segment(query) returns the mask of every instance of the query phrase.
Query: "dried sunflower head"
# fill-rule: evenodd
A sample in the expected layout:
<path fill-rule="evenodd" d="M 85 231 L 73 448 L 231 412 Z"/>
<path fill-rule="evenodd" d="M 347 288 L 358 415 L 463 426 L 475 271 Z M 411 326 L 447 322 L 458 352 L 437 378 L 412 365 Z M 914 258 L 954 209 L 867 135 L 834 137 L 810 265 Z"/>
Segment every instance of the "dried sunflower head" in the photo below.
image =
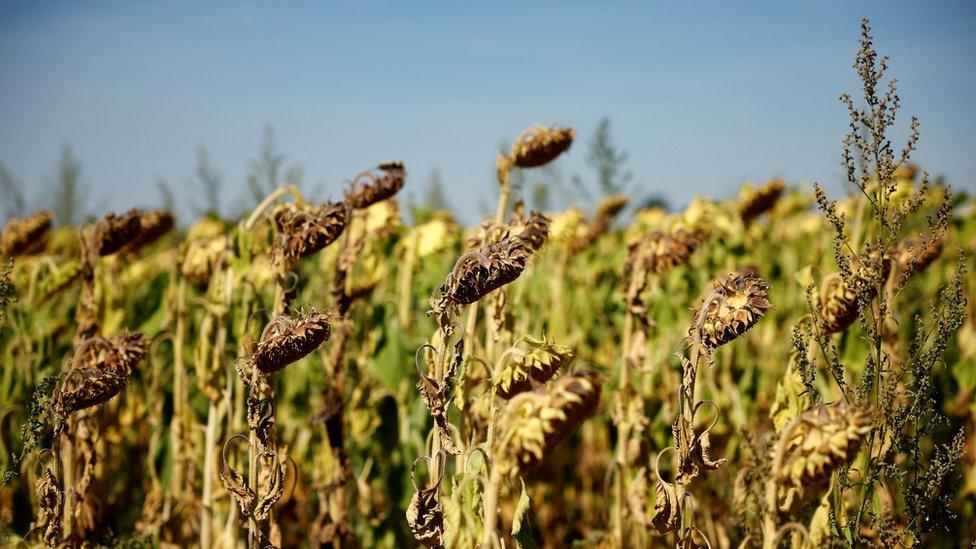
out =
<path fill-rule="evenodd" d="M 833 273 L 825 278 L 821 286 L 820 301 L 820 313 L 822 328 L 824 332 L 829 334 L 841 332 L 851 325 L 858 317 L 858 306 L 856 293 L 845 285 L 839 273 Z"/>
<path fill-rule="evenodd" d="M 448 303 L 463 305 L 474 303 L 489 293 L 517 279 L 525 268 L 532 251 L 528 244 L 518 236 L 509 235 L 497 241 L 480 247 L 476 250 L 464 254 L 459 258 L 443 284 L 438 287 L 441 293 L 440 301 L 444 306 Z"/>
<path fill-rule="evenodd" d="M 83 266 L 80 261 L 69 261 L 62 265 L 53 268 L 51 273 L 46 276 L 39 284 L 38 293 L 43 301 L 47 300 L 64 290 L 80 278 L 82 274 Z"/>
<path fill-rule="evenodd" d="M 785 188 L 785 183 L 781 180 L 777 179 L 768 182 L 758 188 L 754 188 L 750 186 L 744 187 L 740 197 L 739 210 L 740 217 L 745 221 L 748 222 L 772 209 L 782 194 Z"/>
<path fill-rule="evenodd" d="M 118 217 L 112 212 L 95 223 L 92 244 L 94 252 L 100 256 L 110 255 L 118 251 L 138 237 L 141 229 L 141 214 L 138 209 L 133 209 Z"/>
<path fill-rule="evenodd" d="M 250 363 L 264 373 L 276 372 L 311 353 L 328 340 L 331 334 L 331 327 L 329 321 L 330 313 L 302 314 L 294 319 L 284 315 L 278 317 L 265 328 L 260 339 L 255 345 L 253 353 L 247 358 Z"/>
<path fill-rule="evenodd" d="M 173 228 L 175 221 L 173 214 L 168 210 L 158 210 L 144 213 L 139 216 L 139 231 L 129 243 L 125 246 L 127 251 L 134 252 L 143 247 L 157 240 Z"/>
<path fill-rule="evenodd" d="M 499 420 L 499 432 L 493 450 L 494 458 L 504 474 L 531 469 L 539 464 L 588 417 L 595 411 L 600 399 L 600 384 L 596 374 L 591 372 L 563 376 L 547 387 L 517 395 L 508 402 Z"/>
<path fill-rule="evenodd" d="M 181 272 L 190 282 L 199 287 L 204 288 L 208 285 L 213 274 L 222 264 L 229 245 L 226 237 L 219 236 L 206 241 L 191 241 L 187 247 L 181 266 Z"/>
<path fill-rule="evenodd" d="M 544 165 L 554 160 L 570 147 L 575 136 L 574 130 L 566 127 L 554 126 L 549 128 L 536 124 L 522 132 L 516 139 L 509 156 L 514 165 L 521 168 L 531 168 Z"/>
<path fill-rule="evenodd" d="M 19 218 L 10 219 L 4 227 L 0 240 L 0 255 L 8 256 L 29 255 L 43 250 L 47 242 L 54 216 L 48 211 L 40 211 L 24 218 Z"/>
<path fill-rule="evenodd" d="M 546 383 L 561 369 L 565 371 L 568 366 L 575 358 L 575 351 L 570 347 L 549 342 L 547 339 L 537 340 L 527 336 L 522 340 L 528 348 L 527 350 L 515 347 L 505 354 L 494 376 L 493 383 L 499 396 L 507 400 L 519 393 L 532 389 L 533 380 L 537 383 Z"/>
<path fill-rule="evenodd" d="M 941 255 L 944 245 L 944 236 L 923 238 L 907 237 L 897 244 L 888 254 L 893 260 L 898 272 L 905 276 L 909 276 L 919 273 L 929 266 Z"/>
<path fill-rule="evenodd" d="M 534 251 L 538 251 L 546 241 L 549 235 L 550 219 L 544 215 L 536 211 L 532 211 L 527 219 L 521 223 L 522 230 L 518 233 L 518 237 L 527 243 Z"/>
<path fill-rule="evenodd" d="M 309 210 L 299 208 L 290 203 L 275 213 L 274 222 L 278 229 L 276 245 L 269 251 L 273 262 L 281 261 L 288 269 L 300 259 L 307 257 L 321 250 L 336 240 L 344 232 L 348 218 L 348 212 L 345 203 L 327 202 Z"/>
<path fill-rule="evenodd" d="M 780 508 L 785 511 L 792 507 L 795 499 L 803 496 L 804 489 L 827 479 L 836 468 L 853 459 L 863 439 L 872 430 L 871 415 L 866 409 L 844 404 L 834 404 L 810 409 L 800 414 L 781 434 L 771 456 L 774 481 L 778 484 Z"/>
<path fill-rule="evenodd" d="M 346 201 L 353 209 L 364 209 L 380 201 L 393 197 L 404 185 L 406 173 L 402 161 L 390 161 L 379 164 L 377 168 L 381 173 L 375 174 L 368 171 L 360 173 L 354 178 L 350 187 L 346 193 Z"/>
<path fill-rule="evenodd" d="M 659 231 L 644 234 L 642 237 L 628 246 L 628 255 L 627 266 L 638 269 L 649 274 L 658 275 L 688 261 L 701 242 L 701 238 L 697 234 L 680 229 L 670 233 Z"/>
<path fill-rule="evenodd" d="M 697 333 L 701 344 L 710 351 L 737 338 L 757 323 L 771 307 L 768 297 L 768 284 L 761 278 L 742 273 L 731 273 L 723 280 L 715 281 L 711 292 L 696 309 L 694 314 L 695 322 L 691 330 L 693 334 Z"/>
<path fill-rule="evenodd" d="M 626 207 L 630 200 L 626 195 L 618 194 L 605 196 L 599 200 L 595 212 L 595 218 L 606 218 L 610 219 L 614 218 Z"/>

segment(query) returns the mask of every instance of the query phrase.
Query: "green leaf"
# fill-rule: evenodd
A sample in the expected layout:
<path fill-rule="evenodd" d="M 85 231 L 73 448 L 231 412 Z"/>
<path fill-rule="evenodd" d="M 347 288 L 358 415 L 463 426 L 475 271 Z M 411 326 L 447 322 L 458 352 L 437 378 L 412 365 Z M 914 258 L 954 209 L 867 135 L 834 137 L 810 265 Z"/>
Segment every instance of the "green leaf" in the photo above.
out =
<path fill-rule="evenodd" d="M 531 549 L 535 547 L 528 513 L 530 509 L 531 501 L 528 495 L 524 482 L 520 479 L 522 490 L 514 513 L 512 527 L 512 534 L 516 541 L 518 549 Z"/>

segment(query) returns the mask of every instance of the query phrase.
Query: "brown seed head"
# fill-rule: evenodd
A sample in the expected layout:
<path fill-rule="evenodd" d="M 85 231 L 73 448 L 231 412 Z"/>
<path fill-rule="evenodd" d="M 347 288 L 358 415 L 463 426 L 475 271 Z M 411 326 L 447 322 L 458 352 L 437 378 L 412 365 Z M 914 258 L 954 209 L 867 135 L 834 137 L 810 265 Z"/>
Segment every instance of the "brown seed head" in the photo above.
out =
<path fill-rule="evenodd" d="M 797 496 L 802 497 L 805 488 L 826 480 L 836 468 L 853 459 L 862 440 L 871 430 L 871 414 L 865 409 L 844 404 L 836 404 L 812 408 L 804 412 L 781 433 L 779 441 L 773 451 L 773 477 L 778 486 L 781 509 L 788 510 Z"/>
<path fill-rule="evenodd" d="M 532 389 L 532 379 L 537 383 L 544 383 L 548 381 L 561 369 L 565 371 L 566 367 L 575 359 L 575 351 L 570 347 L 549 342 L 546 338 L 540 341 L 526 336 L 523 340 L 529 348 L 525 350 L 518 348 L 513 348 L 511 352 L 507 353 L 496 372 L 493 381 L 498 395 L 507 400 L 518 394 Z"/>
<path fill-rule="evenodd" d="M 602 218 L 613 219 L 626 207 L 630 200 L 626 195 L 617 194 L 603 197 L 598 203 L 595 212 L 595 218 Z"/>
<path fill-rule="evenodd" d="M 139 230 L 136 236 L 130 241 L 126 247 L 127 251 L 131 252 L 135 252 L 139 249 L 157 240 L 173 228 L 175 221 L 172 212 L 165 210 L 156 210 L 139 215 Z"/>
<path fill-rule="evenodd" d="M 336 240 L 344 231 L 348 218 L 348 212 L 345 203 L 327 202 L 310 211 L 302 210 L 290 204 L 275 215 L 275 222 L 279 230 L 277 244 L 270 252 L 274 261 L 284 261 L 286 266 L 290 267 L 300 259 L 307 257 L 321 250 Z"/>
<path fill-rule="evenodd" d="M 93 251 L 100 256 L 108 256 L 118 251 L 138 237 L 141 229 L 141 214 L 138 209 L 133 209 L 118 217 L 112 212 L 96 222 L 94 230 Z"/>
<path fill-rule="evenodd" d="M 523 131 L 518 137 L 512 147 L 510 158 L 515 166 L 523 168 L 529 168 L 541 166 L 551 162 L 570 147 L 575 136 L 574 130 L 564 127 L 555 126 L 548 128 L 537 124 Z"/>
<path fill-rule="evenodd" d="M 922 239 L 914 237 L 907 237 L 900 242 L 893 249 L 889 250 L 889 254 L 893 259 L 896 267 L 900 273 L 909 276 L 919 273 L 929 266 L 941 255 L 944 245 L 944 237 L 933 237 Z"/>
<path fill-rule="evenodd" d="M 463 254 L 457 261 L 444 283 L 439 286 L 443 298 L 455 304 L 464 305 L 476 302 L 489 293 L 517 279 L 526 267 L 527 260 L 532 254 L 532 250 L 527 243 L 517 236 L 509 235 L 496 242 L 481 246 L 476 250 Z"/>
<path fill-rule="evenodd" d="M 773 207 L 782 194 L 785 188 L 785 183 L 779 179 L 770 181 L 755 189 L 749 188 L 744 189 L 740 201 L 739 210 L 740 216 L 744 221 L 748 222 L 765 213 Z"/>
<path fill-rule="evenodd" d="M 676 266 L 687 262 L 701 242 L 700 236 L 682 229 L 669 233 L 658 231 L 644 234 L 641 238 L 628 246 L 628 255 L 627 266 L 635 267 L 649 274 L 658 275 L 665 273 Z"/>
<path fill-rule="evenodd" d="M 822 284 L 820 298 L 820 313 L 823 331 L 828 334 L 842 332 L 856 320 L 858 315 L 857 294 L 845 286 L 839 273 L 833 273 L 825 278 Z"/>
<path fill-rule="evenodd" d="M 24 218 L 19 218 L 10 219 L 4 227 L 0 239 L 0 255 L 10 256 L 27 255 L 33 254 L 43 250 L 47 242 L 54 216 L 48 211 L 40 211 Z"/>
<path fill-rule="evenodd" d="M 589 416 L 596 410 L 600 396 L 600 383 L 595 373 L 581 373 L 561 377 L 547 387 L 517 395 L 507 403 L 499 422 L 499 433 L 493 449 L 496 462 L 504 473 L 528 470 L 538 465 Z"/>
<path fill-rule="evenodd" d="M 517 236 L 527 243 L 534 251 L 538 251 L 548 239 L 549 233 L 550 219 L 544 215 L 536 211 L 532 211 L 529 216 L 522 224 L 522 229 Z"/>
<path fill-rule="evenodd" d="M 248 360 L 263 373 L 276 372 L 311 353 L 331 337 L 330 313 L 313 313 L 308 315 L 300 315 L 295 319 L 282 315 L 267 325 Z"/>
<path fill-rule="evenodd" d="M 694 312 L 695 323 L 692 328 L 692 333 L 698 332 L 701 344 L 710 351 L 737 338 L 757 323 L 771 307 L 768 297 L 768 284 L 761 278 L 740 273 L 732 273 L 723 280 L 718 280 L 713 283 L 713 289 Z"/>
<path fill-rule="evenodd" d="M 181 272 L 187 279 L 198 287 L 205 288 L 209 283 L 214 271 L 219 268 L 223 261 L 224 255 L 228 247 L 227 238 L 220 236 L 207 241 L 191 241 L 186 250 L 181 268 Z"/>
<path fill-rule="evenodd" d="M 376 168 L 383 173 L 377 174 L 368 171 L 358 174 L 354 179 L 349 189 L 346 193 L 346 201 L 353 209 L 364 209 L 380 201 L 393 197 L 404 185 L 406 173 L 402 162 L 398 161 L 383 162 Z"/>

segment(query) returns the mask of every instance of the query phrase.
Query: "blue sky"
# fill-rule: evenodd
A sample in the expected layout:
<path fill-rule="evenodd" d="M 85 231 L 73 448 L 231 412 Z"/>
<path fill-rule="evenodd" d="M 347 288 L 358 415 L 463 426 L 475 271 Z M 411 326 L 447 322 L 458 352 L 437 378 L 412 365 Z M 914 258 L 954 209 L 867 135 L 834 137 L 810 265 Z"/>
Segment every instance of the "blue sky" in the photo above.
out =
<path fill-rule="evenodd" d="M 858 89 L 851 66 L 861 17 L 871 17 L 880 51 L 892 57 L 892 74 L 899 78 L 905 126 L 910 113 L 921 118 L 922 140 L 916 159 L 960 188 L 976 189 L 976 5 L 970 2 L 662 3 L 358 3 L 345 5 L 301 3 L 4 2 L 0 4 L 0 159 L 37 200 L 52 180 L 61 143 L 70 143 L 82 163 L 92 202 L 116 209 L 156 202 L 155 179 L 166 178 L 181 195 L 194 190 L 190 183 L 197 145 L 204 144 L 225 179 L 224 204 L 230 209 L 243 195 L 247 160 L 258 152 L 262 126 L 273 123 L 280 148 L 304 167 L 307 182 L 324 184 L 324 194 L 339 195 L 342 180 L 382 160 L 402 157 L 409 171 L 408 186 L 420 191 L 432 167 L 438 166 L 455 206 L 470 220 L 481 201 L 493 196 L 491 165 L 497 144 L 535 122 L 568 124 L 578 129 L 579 139 L 561 169 L 586 176 L 585 144 L 600 116 L 610 116 L 618 145 L 631 152 L 630 167 L 647 194 L 661 193 L 678 206 L 696 194 L 726 197 L 743 181 L 778 177 L 836 185 L 842 177 L 838 155 L 848 119 L 837 94 Z"/>

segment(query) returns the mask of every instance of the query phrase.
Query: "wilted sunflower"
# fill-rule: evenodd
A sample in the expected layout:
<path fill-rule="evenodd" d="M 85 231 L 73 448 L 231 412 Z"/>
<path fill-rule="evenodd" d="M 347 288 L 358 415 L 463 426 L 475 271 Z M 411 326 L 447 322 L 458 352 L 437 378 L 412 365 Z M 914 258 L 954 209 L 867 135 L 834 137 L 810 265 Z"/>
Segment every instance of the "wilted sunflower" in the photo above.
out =
<path fill-rule="evenodd" d="M 300 209 L 290 204 L 276 212 L 274 219 L 278 230 L 277 244 L 269 251 L 273 261 L 284 261 L 286 266 L 290 268 L 294 263 L 319 251 L 335 241 L 343 232 L 347 223 L 348 211 L 344 203 L 326 202 L 311 210 Z"/>
<path fill-rule="evenodd" d="M 804 489 L 826 480 L 837 467 L 853 459 L 862 440 L 871 430 L 871 414 L 865 409 L 841 403 L 813 408 L 801 413 L 781 434 L 771 456 L 774 480 L 778 486 L 780 507 L 784 511 L 791 508 L 795 499 L 803 496 Z"/>
<path fill-rule="evenodd" d="M 857 294 L 845 285 L 839 273 L 833 273 L 825 278 L 821 286 L 820 301 L 820 313 L 822 328 L 826 334 L 841 332 L 851 325 L 857 318 L 858 314 Z"/>
<path fill-rule="evenodd" d="M 48 211 L 40 211 L 24 218 L 19 218 L 10 219 L 4 227 L 0 241 L 0 254 L 7 256 L 30 255 L 43 250 L 47 242 L 54 216 Z"/>
<path fill-rule="evenodd" d="M 71 367 L 55 393 L 53 406 L 56 419 L 56 433 L 60 433 L 68 417 L 74 412 L 104 403 L 124 391 L 130 375 L 145 354 L 147 342 L 142 334 L 125 332 L 109 340 L 97 337 L 87 338 L 78 345 L 71 360 Z"/>
<path fill-rule="evenodd" d="M 464 305 L 474 303 L 489 293 L 517 279 L 526 267 L 527 260 L 532 254 L 532 248 L 519 236 L 509 235 L 498 241 L 482 246 L 477 249 L 461 255 L 443 284 L 437 287 L 441 293 L 441 299 L 437 300 L 443 307 L 449 303 Z"/>
<path fill-rule="evenodd" d="M 494 376 L 493 383 L 499 396 L 505 399 L 510 399 L 517 394 L 531 389 L 533 380 L 537 383 L 544 383 L 550 380 L 560 369 L 565 370 L 575 357 L 575 351 L 570 347 L 549 342 L 547 339 L 537 340 L 530 337 L 526 337 L 521 340 L 530 348 L 524 350 L 516 346 L 505 354 Z"/>
<path fill-rule="evenodd" d="M 521 168 L 531 168 L 544 165 L 554 160 L 570 147 L 575 136 L 575 131 L 567 127 L 555 126 L 550 128 L 537 124 L 521 132 L 512 147 L 510 158 L 514 165 Z"/>
<path fill-rule="evenodd" d="M 192 241 L 187 247 L 181 267 L 182 274 L 192 283 L 199 287 L 203 288 L 207 286 L 215 270 L 219 268 L 229 245 L 226 237 L 220 236 L 207 241 Z"/>
<path fill-rule="evenodd" d="M 922 271 L 930 265 L 941 255 L 944 245 L 944 236 L 923 239 L 912 237 L 905 238 L 889 251 L 889 255 L 893 260 L 898 272 L 908 276 L 916 274 Z"/>
<path fill-rule="evenodd" d="M 383 162 L 376 168 L 382 172 L 378 175 L 368 171 L 358 174 L 353 180 L 349 189 L 346 193 L 346 201 L 353 209 L 364 209 L 378 202 L 392 197 L 404 186 L 406 172 L 402 162 L 398 161 Z"/>
<path fill-rule="evenodd" d="M 527 219 L 521 223 L 522 229 L 517 236 L 527 243 L 533 250 L 537 251 L 543 246 L 549 235 L 550 219 L 544 215 L 536 211 L 532 211 Z"/>
<path fill-rule="evenodd" d="M 630 200 L 625 195 L 611 195 L 604 198 L 598 203 L 593 220 L 588 223 L 572 242 L 569 249 L 570 254 L 575 254 L 591 245 L 610 228 L 614 218 L 620 213 Z"/>
<path fill-rule="evenodd" d="M 110 213 L 95 223 L 92 245 L 94 252 L 100 256 L 110 255 L 118 251 L 136 239 L 140 233 L 142 216 L 139 210 L 133 209 L 120 216 Z"/>
<path fill-rule="evenodd" d="M 276 372 L 311 353 L 328 340 L 331 334 L 331 327 L 329 323 L 330 313 L 302 314 L 294 319 L 284 315 L 280 316 L 267 325 L 248 360 L 254 366 L 264 373 Z"/>
<path fill-rule="evenodd" d="M 744 187 L 740 199 L 739 210 L 740 216 L 744 221 L 748 222 L 772 209 L 783 192 L 785 188 L 785 183 L 778 179 L 767 182 L 758 188 Z"/>
<path fill-rule="evenodd" d="M 675 267 L 688 261 L 701 242 L 701 238 L 697 234 L 680 229 L 673 232 L 656 231 L 645 234 L 639 239 L 628 246 L 628 257 L 625 267 L 636 268 L 649 274 L 658 275 L 666 272 Z"/>
<path fill-rule="evenodd" d="M 517 395 L 508 402 L 499 420 L 499 433 L 493 449 L 495 459 L 503 474 L 518 471 L 525 471 L 538 465 L 589 416 L 595 411 L 600 399 L 600 384 L 596 375 L 590 372 L 564 376 L 556 380 L 548 387 Z"/>
<path fill-rule="evenodd" d="M 175 221 L 173 214 L 168 210 L 156 210 L 144 213 L 139 216 L 139 230 L 137 234 L 126 246 L 126 251 L 133 252 L 157 240 L 173 228 Z"/>
<path fill-rule="evenodd" d="M 696 309 L 694 313 L 695 322 L 692 328 L 692 333 L 698 332 L 701 344 L 710 351 L 737 338 L 757 323 L 771 307 L 768 297 L 768 284 L 761 278 L 742 273 L 731 273 L 723 280 L 718 280 L 713 283 L 713 289 L 710 293 Z"/>

